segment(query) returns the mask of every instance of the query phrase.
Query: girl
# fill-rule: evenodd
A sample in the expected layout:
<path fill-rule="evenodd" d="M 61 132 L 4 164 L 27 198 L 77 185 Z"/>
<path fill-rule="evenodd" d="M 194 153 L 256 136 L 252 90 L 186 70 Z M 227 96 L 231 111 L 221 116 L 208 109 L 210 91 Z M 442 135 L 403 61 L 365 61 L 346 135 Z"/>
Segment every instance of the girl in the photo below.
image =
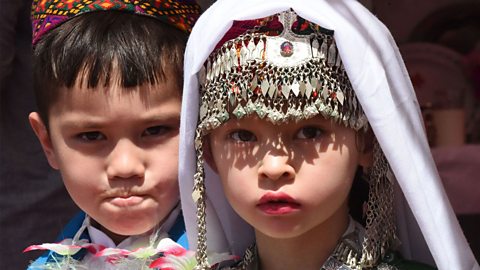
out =
<path fill-rule="evenodd" d="M 403 260 L 403 258 L 434 264 L 440 269 L 479 269 L 460 229 L 438 178 L 424 133 L 418 104 L 402 60 L 390 33 L 378 20 L 354 0 L 318 1 L 284 1 L 224 0 L 216 3 L 200 18 L 191 35 L 186 52 L 184 95 L 182 110 L 180 161 L 180 182 L 182 205 L 190 243 L 197 248 L 198 269 L 208 269 L 207 252 L 230 252 L 244 257 L 230 267 L 238 269 L 429 269 L 426 265 Z M 368 184 L 368 197 L 362 200 L 362 188 Z"/>

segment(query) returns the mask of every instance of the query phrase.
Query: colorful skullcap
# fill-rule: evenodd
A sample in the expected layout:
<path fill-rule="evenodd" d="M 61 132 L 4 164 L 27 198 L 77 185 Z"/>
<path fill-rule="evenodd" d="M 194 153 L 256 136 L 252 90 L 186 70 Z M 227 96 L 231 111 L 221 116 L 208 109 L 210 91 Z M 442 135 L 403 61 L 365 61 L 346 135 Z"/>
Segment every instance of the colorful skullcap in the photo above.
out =
<path fill-rule="evenodd" d="M 154 17 L 183 31 L 190 32 L 195 22 L 198 18 L 200 14 L 200 6 L 193 0 L 96 0 L 34 0 L 32 5 L 33 43 L 35 45 L 40 40 L 42 36 L 62 23 L 80 14 L 89 12 L 113 10 Z"/>

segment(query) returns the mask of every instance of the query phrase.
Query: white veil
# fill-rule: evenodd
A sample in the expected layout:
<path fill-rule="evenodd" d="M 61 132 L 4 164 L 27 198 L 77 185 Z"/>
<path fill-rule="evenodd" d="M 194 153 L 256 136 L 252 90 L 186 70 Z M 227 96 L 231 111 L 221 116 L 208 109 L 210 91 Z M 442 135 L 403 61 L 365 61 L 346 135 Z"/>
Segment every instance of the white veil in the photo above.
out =
<path fill-rule="evenodd" d="M 292 8 L 300 16 L 323 27 L 333 30 L 338 49 L 353 87 L 374 132 L 389 162 L 398 182 L 395 201 L 396 207 L 398 235 L 402 243 L 402 253 L 406 258 L 432 263 L 432 257 L 440 270 L 476 270 L 480 269 L 468 245 L 452 210 L 438 176 L 423 129 L 422 119 L 412 85 L 397 47 L 387 28 L 373 15 L 355 0 L 219 0 L 202 15 L 196 24 L 188 42 L 185 57 L 185 71 L 181 126 L 179 178 L 182 204 L 190 246 L 194 250 L 197 241 L 196 206 L 192 198 L 193 181 L 196 165 L 194 139 L 199 110 L 199 88 L 197 73 L 218 42 L 231 27 L 233 20 L 247 20 L 265 17 Z M 218 176 L 205 163 L 207 194 L 207 241 L 209 251 L 229 252 L 240 256 L 253 240 L 253 231 L 231 208 L 224 196 Z"/>

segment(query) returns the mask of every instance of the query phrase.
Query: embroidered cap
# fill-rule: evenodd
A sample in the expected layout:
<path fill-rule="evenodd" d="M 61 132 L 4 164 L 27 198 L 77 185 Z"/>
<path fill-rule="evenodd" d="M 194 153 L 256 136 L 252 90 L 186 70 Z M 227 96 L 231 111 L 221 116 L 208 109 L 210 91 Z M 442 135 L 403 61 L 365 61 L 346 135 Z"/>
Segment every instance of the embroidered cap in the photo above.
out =
<path fill-rule="evenodd" d="M 33 44 L 35 45 L 41 38 L 46 33 L 50 31 L 64 22 L 80 14 L 89 12 L 113 10 L 154 17 L 183 31 L 190 32 L 195 22 L 199 17 L 201 9 L 199 5 L 193 0 L 33 0 L 32 13 Z"/>

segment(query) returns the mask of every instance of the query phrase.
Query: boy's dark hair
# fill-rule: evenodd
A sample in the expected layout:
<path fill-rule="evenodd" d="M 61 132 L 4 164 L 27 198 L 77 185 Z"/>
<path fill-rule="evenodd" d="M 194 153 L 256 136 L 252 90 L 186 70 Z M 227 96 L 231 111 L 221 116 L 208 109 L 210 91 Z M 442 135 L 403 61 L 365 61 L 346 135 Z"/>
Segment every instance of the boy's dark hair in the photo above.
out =
<path fill-rule="evenodd" d="M 57 100 L 64 89 L 69 90 L 77 83 L 88 88 L 107 87 L 113 83 L 112 78 L 117 75 L 121 88 L 132 88 L 146 84 L 153 84 L 173 79 L 180 92 L 182 88 L 183 57 L 187 36 L 184 32 L 148 16 L 137 15 L 115 11 L 100 11 L 82 14 L 69 20 L 45 35 L 35 47 L 33 64 L 34 86 L 39 114 L 48 128 L 48 114 L 51 107 Z"/>

